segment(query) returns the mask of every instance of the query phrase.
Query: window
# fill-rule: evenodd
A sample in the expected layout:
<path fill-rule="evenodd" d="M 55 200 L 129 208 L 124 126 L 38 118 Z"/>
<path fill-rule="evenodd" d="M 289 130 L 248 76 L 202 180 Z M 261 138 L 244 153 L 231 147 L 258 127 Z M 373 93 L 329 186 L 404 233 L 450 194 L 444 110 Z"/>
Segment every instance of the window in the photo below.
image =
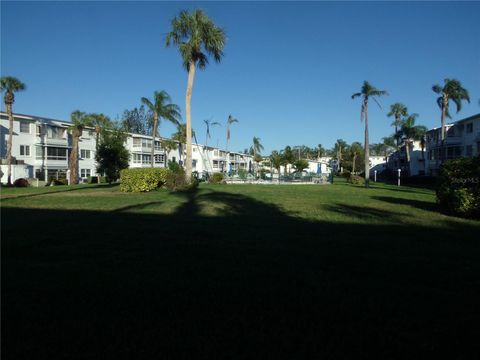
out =
<path fill-rule="evenodd" d="M 91 151 L 89 150 L 81 149 L 80 151 L 80 155 L 81 159 L 90 159 L 91 157 Z"/>
<path fill-rule="evenodd" d="M 136 147 L 141 147 L 141 138 L 133 138 L 133 146 Z"/>
<path fill-rule="evenodd" d="M 176 163 L 174 162 L 176 162 L 176 157 L 172 157 L 172 162 Z"/>
<path fill-rule="evenodd" d="M 161 145 L 160 141 L 155 141 L 155 150 L 161 150 Z"/>
<path fill-rule="evenodd" d="M 473 123 L 468 123 L 466 127 L 466 132 L 468 133 L 472 133 L 473 131 Z"/>
<path fill-rule="evenodd" d="M 218 169 L 219 165 L 219 162 L 217 160 L 213 160 L 213 167 L 214 169 Z"/>
<path fill-rule="evenodd" d="M 42 134 L 42 127 L 41 125 L 37 125 L 36 128 L 36 136 L 41 136 Z"/>
<path fill-rule="evenodd" d="M 41 146 L 37 146 L 35 147 L 36 149 L 36 159 L 43 159 L 44 157 L 44 148 Z"/>
<path fill-rule="evenodd" d="M 165 157 L 163 154 L 156 154 L 155 157 L 155 163 L 164 163 Z"/>
<path fill-rule="evenodd" d="M 86 178 L 91 176 L 91 169 L 81 169 L 80 172 L 80 177 L 82 178 Z"/>
<path fill-rule="evenodd" d="M 466 156 L 468 157 L 472 157 L 473 151 L 473 146 L 471 145 L 467 145 L 466 148 Z M 468 130 L 468 125 L 467 128 Z"/>
<path fill-rule="evenodd" d="M 65 129 L 58 127 L 53 126 L 49 126 L 47 129 L 47 137 L 51 139 L 63 139 L 64 137 L 64 135 Z"/>
<path fill-rule="evenodd" d="M 23 133 L 30 133 L 30 123 L 27 121 L 20 121 L 20 132 Z"/>
<path fill-rule="evenodd" d="M 20 155 L 23 156 L 30 156 L 30 146 L 26 145 L 20 145 Z"/>
<path fill-rule="evenodd" d="M 197 160 L 193 159 L 192 160 L 192 168 L 195 169 L 197 164 Z"/>
<path fill-rule="evenodd" d="M 50 160 L 66 160 L 67 158 L 67 149 L 65 148 L 59 148 L 51 147 L 47 147 L 47 159 Z"/>
<path fill-rule="evenodd" d="M 142 155 L 140 154 L 132 154 L 132 157 L 133 163 L 138 164 L 142 162 Z"/>
<path fill-rule="evenodd" d="M 142 154 L 142 163 L 147 164 L 151 164 L 151 155 Z"/>

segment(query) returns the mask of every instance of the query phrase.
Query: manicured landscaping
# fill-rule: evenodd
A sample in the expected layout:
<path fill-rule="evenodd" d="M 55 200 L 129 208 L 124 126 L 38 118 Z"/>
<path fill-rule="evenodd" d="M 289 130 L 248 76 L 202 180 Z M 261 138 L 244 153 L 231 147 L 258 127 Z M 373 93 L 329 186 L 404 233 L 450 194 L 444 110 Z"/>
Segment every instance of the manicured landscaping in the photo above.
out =
<path fill-rule="evenodd" d="M 434 355 L 450 358 L 469 358 L 480 351 L 477 335 L 480 331 L 479 293 L 480 255 L 480 222 L 443 215 L 437 211 L 434 190 L 373 183 L 369 190 L 337 178 L 333 185 L 201 185 L 198 189 L 186 192 L 154 191 L 147 193 L 122 193 L 117 185 L 100 184 L 38 188 L 1 189 L 2 217 L 2 290 L 3 318 L 9 332 L 2 332 L 3 351 L 8 359 L 74 359 L 132 357 L 185 359 L 318 358 L 326 359 L 359 358 L 421 358 Z"/>

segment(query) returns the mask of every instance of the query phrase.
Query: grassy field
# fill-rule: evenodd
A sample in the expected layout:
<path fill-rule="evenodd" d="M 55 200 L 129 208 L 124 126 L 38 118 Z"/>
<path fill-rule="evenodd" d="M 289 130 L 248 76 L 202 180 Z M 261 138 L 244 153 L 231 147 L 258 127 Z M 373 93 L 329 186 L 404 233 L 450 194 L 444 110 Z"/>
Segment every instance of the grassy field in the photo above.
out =
<path fill-rule="evenodd" d="M 367 189 L 338 181 L 333 185 L 317 186 L 203 185 L 197 191 L 172 193 L 163 190 L 150 193 L 126 194 L 120 192 L 118 186 L 99 185 L 1 190 L 2 216 L 2 350 L 5 359 L 77 359 L 130 357 L 172 359 L 268 359 L 421 358 L 435 356 L 456 359 L 478 359 L 480 326 L 480 222 L 445 216 L 436 211 L 435 196 L 432 190 L 380 185 Z"/>

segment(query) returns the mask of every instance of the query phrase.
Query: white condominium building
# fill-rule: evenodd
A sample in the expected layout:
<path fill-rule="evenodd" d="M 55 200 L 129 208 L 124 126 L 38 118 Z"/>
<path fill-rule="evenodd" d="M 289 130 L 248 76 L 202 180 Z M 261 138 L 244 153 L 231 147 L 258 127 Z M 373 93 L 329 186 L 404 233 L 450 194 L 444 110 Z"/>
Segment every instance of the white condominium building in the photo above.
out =
<path fill-rule="evenodd" d="M 18 178 L 35 178 L 41 180 L 46 180 L 50 178 L 66 178 L 72 141 L 69 131 L 70 122 L 29 115 L 14 114 L 12 150 L 12 182 Z M 130 154 L 129 166 L 133 168 L 152 167 L 152 146 L 154 146 L 154 167 L 168 167 L 168 161 L 173 161 L 182 165 L 185 161 L 186 153 L 185 144 L 177 143 L 177 150 L 166 151 L 161 145 L 161 141 L 165 138 L 156 138 L 152 145 L 152 136 L 129 133 L 125 146 Z M 252 167 L 253 157 L 249 155 L 235 152 L 227 152 L 217 148 L 204 146 L 199 144 L 193 144 L 192 154 L 193 162 L 193 170 L 200 174 L 205 173 L 222 172 L 226 173 L 240 169 L 248 169 Z M 95 160 L 96 140 L 95 129 L 86 127 L 80 139 L 79 146 L 78 166 L 80 181 L 84 181 L 90 176 L 98 176 Z M 7 183 L 7 163 L 6 158 L 9 129 L 8 115 L 0 111 L 0 153 L 1 163 L 0 167 L 1 183 Z"/>

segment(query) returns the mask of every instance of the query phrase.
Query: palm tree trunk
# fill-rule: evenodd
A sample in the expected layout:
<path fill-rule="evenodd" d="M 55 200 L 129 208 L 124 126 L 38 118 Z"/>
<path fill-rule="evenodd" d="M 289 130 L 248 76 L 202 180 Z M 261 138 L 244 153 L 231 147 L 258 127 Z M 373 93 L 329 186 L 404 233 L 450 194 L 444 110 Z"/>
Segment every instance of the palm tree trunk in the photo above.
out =
<path fill-rule="evenodd" d="M 446 129 L 445 130 L 446 125 L 445 123 L 446 113 L 448 105 L 448 96 L 445 94 L 443 94 L 443 103 L 441 115 L 441 154 L 440 159 L 442 164 L 445 161 L 446 157 L 445 141 Z"/>
<path fill-rule="evenodd" d="M 7 144 L 7 161 L 8 167 L 7 184 L 11 186 L 11 176 L 12 172 L 11 168 L 12 162 L 12 151 L 13 131 L 14 121 L 13 117 L 12 108 L 12 104 L 10 103 L 5 103 L 8 116 L 9 120 L 9 134 Z"/>
<path fill-rule="evenodd" d="M 194 60 L 191 60 L 189 66 L 187 86 L 186 97 L 186 145 L 187 149 L 186 154 L 186 181 L 189 182 L 191 181 L 192 171 L 192 140 L 191 107 L 191 98 L 192 94 L 194 77 L 195 73 L 195 64 Z"/>
<path fill-rule="evenodd" d="M 70 185 L 79 183 L 78 182 L 78 144 L 80 135 L 78 135 L 78 130 L 74 129 L 73 131 L 72 138 L 72 147 L 70 155 Z"/>
<path fill-rule="evenodd" d="M 368 189 L 369 185 L 369 141 L 368 120 L 368 100 L 366 100 L 365 103 L 364 107 L 365 115 L 365 185 Z"/>
<path fill-rule="evenodd" d="M 151 166 L 153 169 L 155 163 L 154 159 L 155 143 L 155 139 L 157 131 L 158 123 L 158 114 L 155 113 L 154 116 L 154 120 L 152 132 L 152 136 L 151 153 Z"/>
<path fill-rule="evenodd" d="M 355 153 L 353 157 L 352 170 L 353 175 L 355 172 L 355 167 L 356 159 L 357 155 Z"/>
<path fill-rule="evenodd" d="M 406 155 L 408 168 L 408 175 L 410 175 L 410 152 L 409 147 L 410 149 L 409 143 L 409 139 L 406 139 L 405 144 Z"/>

